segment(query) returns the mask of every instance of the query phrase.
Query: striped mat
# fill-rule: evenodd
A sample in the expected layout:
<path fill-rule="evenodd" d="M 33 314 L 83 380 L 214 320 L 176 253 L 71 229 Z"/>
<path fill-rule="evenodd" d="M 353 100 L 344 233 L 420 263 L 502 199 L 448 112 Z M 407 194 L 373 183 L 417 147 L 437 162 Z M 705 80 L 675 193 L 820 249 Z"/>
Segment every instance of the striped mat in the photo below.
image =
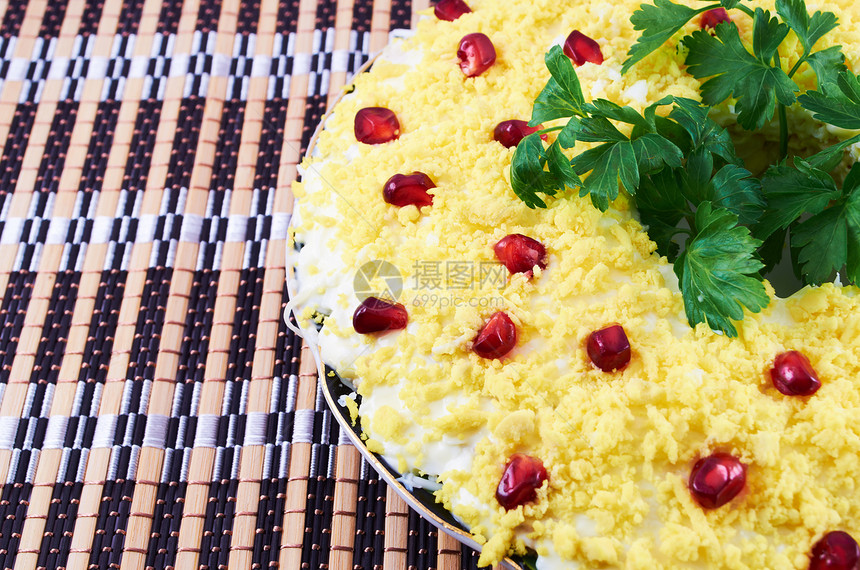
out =
<path fill-rule="evenodd" d="M 284 257 L 296 166 L 322 113 L 350 76 L 395 34 L 409 28 L 430 0 L 0 0 L 0 440 L 0 568 L 139 568 L 218 569 L 225 568 L 450 569 L 475 567 L 476 555 L 424 522 L 381 482 L 341 433 L 323 403 L 311 361 L 281 320 L 286 301 Z"/>

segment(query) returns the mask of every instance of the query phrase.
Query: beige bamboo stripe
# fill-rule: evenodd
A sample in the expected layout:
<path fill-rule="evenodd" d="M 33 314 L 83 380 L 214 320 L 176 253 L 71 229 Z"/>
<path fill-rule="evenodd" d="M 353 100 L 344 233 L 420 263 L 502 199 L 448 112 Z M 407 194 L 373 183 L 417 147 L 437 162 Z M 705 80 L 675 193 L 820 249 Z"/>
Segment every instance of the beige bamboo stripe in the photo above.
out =
<path fill-rule="evenodd" d="M 361 457 L 358 451 L 354 446 L 346 444 L 338 446 L 335 474 L 335 484 L 332 525 L 331 546 L 329 564 L 330 570 L 350 570 L 353 566 L 356 519 L 357 490 L 360 473 Z"/>
<path fill-rule="evenodd" d="M 133 248 L 110 361 L 99 410 L 99 415 L 111 415 L 119 412 L 135 329 L 152 245 L 148 243 L 135 243 Z M 97 207 L 97 216 L 114 216 L 121 193 L 126 163 L 129 155 L 144 82 L 142 78 L 127 80 Z M 67 565 L 68 570 L 82 570 L 87 568 L 96 527 L 103 488 L 112 452 L 110 448 L 98 448 L 91 451 L 88 457 L 82 492 Z M 134 56 L 148 56 L 151 51 L 161 6 L 161 0 L 145 0 L 134 48 Z M 108 252 L 108 244 L 91 244 L 87 250 L 84 262 L 84 272 L 100 279 L 100 272 Z M 106 6 L 99 27 L 108 26 L 115 30 L 119 14 Z M 166 104 L 159 122 L 169 121 Z M 173 129 L 158 132 L 157 137 L 172 135 Z M 97 40 L 97 49 L 104 49 Z"/>
<path fill-rule="evenodd" d="M 386 503 L 383 566 L 387 569 L 395 569 L 407 568 L 407 559 L 409 508 L 405 502 L 392 487 L 387 487 Z"/>
<path fill-rule="evenodd" d="M 430 0 L 412 0 L 411 28 L 412 26 L 413 30 L 417 25 L 419 18 L 420 20 L 421 15 L 420 13 L 428 9 L 430 5 Z"/>
<path fill-rule="evenodd" d="M 1 22 L 5 18 L 6 12 L 8 8 L 9 3 L 8 0 L 0 0 L 0 20 Z"/>
<path fill-rule="evenodd" d="M 370 32 L 370 41 L 369 48 L 372 55 L 377 53 L 383 49 L 388 42 L 390 24 L 391 4 L 391 0 L 374 0 Z"/>
<path fill-rule="evenodd" d="M 290 188 L 297 175 L 296 166 L 301 158 L 300 154 L 302 134 L 304 122 L 306 97 L 309 78 L 307 74 L 294 74 L 291 78 L 284 137 L 279 168 L 275 208 L 276 212 L 292 212 L 293 197 Z M 317 5 L 316 0 L 300 0 L 295 46 L 295 54 L 313 54 L 313 34 Z"/>
<path fill-rule="evenodd" d="M 350 41 L 352 34 L 351 28 L 354 6 L 354 0 L 338 0 L 337 5 L 335 19 L 335 33 L 334 50 L 348 50 L 350 46 Z M 341 94 L 342 90 L 348 79 L 348 71 L 331 73 L 330 78 L 328 98 L 329 107 L 337 97 Z"/>
<path fill-rule="evenodd" d="M 279 561 L 280 567 L 289 570 L 298 570 L 301 566 L 304 532 L 306 520 L 307 489 L 312 445 L 307 443 L 294 443 L 291 448 L 291 452 L 286 493 L 284 521 L 282 525 L 282 541 Z M 303 346 L 299 371 L 299 382 L 296 401 L 296 409 L 314 409 L 317 383 L 317 372 L 315 364 L 307 346 Z"/>
<path fill-rule="evenodd" d="M 457 570 L 461 568 L 461 545 L 457 540 L 439 529 L 437 541 L 437 566 L 438 570 Z"/>

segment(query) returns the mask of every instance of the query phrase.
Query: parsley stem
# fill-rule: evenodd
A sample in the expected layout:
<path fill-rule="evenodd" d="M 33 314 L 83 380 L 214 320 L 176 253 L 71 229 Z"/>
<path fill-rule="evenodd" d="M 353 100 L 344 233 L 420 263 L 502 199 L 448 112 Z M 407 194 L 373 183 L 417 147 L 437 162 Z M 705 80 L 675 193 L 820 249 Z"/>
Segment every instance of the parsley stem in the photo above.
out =
<path fill-rule="evenodd" d="M 788 130 L 786 106 L 779 103 L 778 108 L 780 138 L 780 160 L 785 159 L 788 153 Z"/>
<path fill-rule="evenodd" d="M 537 131 L 537 134 L 541 135 L 546 134 L 552 132 L 563 130 L 564 126 L 554 126 L 556 127 L 551 127 L 547 128 Z"/>
<path fill-rule="evenodd" d="M 749 16 L 749 17 L 754 18 L 755 14 L 753 10 L 746 6 L 742 4 L 738 4 L 738 5 L 734 7 L 740 10 Z"/>
<path fill-rule="evenodd" d="M 780 160 L 786 159 L 788 152 L 788 130 L 786 106 L 780 102 L 778 105 L 779 128 L 780 136 Z M 774 68 L 781 69 L 781 61 L 779 51 L 777 50 L 773 57 Z M 793 74 L 800 62 L 794 66 Z"/>
<path fill-rule="evenodd" d="M 799 67 L 806 61 L 808 54 L 804 54 L 796 63 L 789 72 L 788 75 L 789 78 L 792 78 L 794 74 L 798 71 Z"/>

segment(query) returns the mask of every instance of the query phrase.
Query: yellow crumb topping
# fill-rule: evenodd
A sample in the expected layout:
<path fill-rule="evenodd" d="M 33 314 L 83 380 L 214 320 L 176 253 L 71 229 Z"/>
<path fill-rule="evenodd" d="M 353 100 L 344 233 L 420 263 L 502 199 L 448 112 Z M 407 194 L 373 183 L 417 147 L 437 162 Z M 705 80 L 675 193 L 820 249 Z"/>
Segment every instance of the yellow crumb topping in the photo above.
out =
<path fill-rule="evenodd" d="M 356 91 L 341 101 L 318 141 L 319 158 L 307 163 L 323 182 L 293 186 L 305 215 L 296 232 L 320 226 L 333 229 L 330 247 L 350 272 L 370 260 L 386 260 L 399 270 L 410 324 L 406 330 L 361 340 L 367 347 L 352 364 L 358 392 L 369 402 L 382 390 L 397 392 L 399 403 L 378 406 L 361 420 L 371 451 L 395 451 L 401 463 L 424 469 L 430 444 L 475 442 L 471 466 L 441 472 L 438 499 L 465 521 L 483 543 L 482 566 L 534 545 L 539 554 L 579 562 L 583 568 L 807 568 L 810 547 L 826 531 L 840 529 L 860 537 L 860 309 L 856 289 L 830 285 L 804 290 L 738 323 L 738 338 L 725 338 L 702 326 L 689 329 L 671 272 L 622 196 L 606 214 L 574 195 L 549 200 L 547 209 L 529 210 L 510 190 L 509 167 L 513 151 L 493 141 L 493 128 L 504 119 L 529 119 L 532 104 L 548 77 L 542 55 L 575 28 L 598 41 L 606 60 L 602 66 L 587 64 L 577 69 L 587 99 L 601 97 L 639 109 L 667 94 L 698 98 L 698 83 L 684 72 L 676 38 L 621 77 L 620 66 L 636 35 L 628 18 L 641 0 L 556 2 L 471 0 L 472 12 L 451 23 L 425 19 L 404 49 L 421 58 L 418 65 L 381 62 L 355 80 Z M 706 512 L 692 499 L 686 483 L 695 460 L 718 450 L 734 454 L 748 466 L 746 489 L 728 505 Z M 541 458 L 550 475 L 536 502 L 505 512 L 494 496 L 507 458 L 518 451 Z M 807 356 L 823 382 L 812 398 L 789 398 L 774 390 L 768 374 L 775 355 L 797 349 Z M 531 278 L 499 272 L 492 245 L 511 233 L 524 233 L 547 246 L 548 266 Z M 605 373 L 591 366 L 583 347 L 589 333 L 613 323 L 622 324 L 632 344 L 632 362 L 621 372 Z M 518 327 L 518 347 L 503 360 L 482 360 L 469 349 L 486 318 L 503 309 Z M 382 201 L 381 188 L 390 175 L 415 171 L 427 173 L 436 183 L 432 207 L 399 209 Z M 355 143 L 352 121 L 359 108 L 383 106 L 396 112 L 403 133 L 397 141 L 374 146 Z M 464 79 L 455 56 L 460 37 L 472 32 L 487 33 L 497 49 L 496 65 L 478 78 Z M 841 44 L 850 62 L 860 60 L 860 10 L 847 0 L 826 4 L 839 14 L 840 26 L 826 41 Z M 351 322 L 334 314 L 324 322 L 329 335 L 355 340 Z M 359 300 L 341 296 L 342 315 L 351 315 Z M 815 132 L 797 145 L 812 145 L 825 134 Z"/>

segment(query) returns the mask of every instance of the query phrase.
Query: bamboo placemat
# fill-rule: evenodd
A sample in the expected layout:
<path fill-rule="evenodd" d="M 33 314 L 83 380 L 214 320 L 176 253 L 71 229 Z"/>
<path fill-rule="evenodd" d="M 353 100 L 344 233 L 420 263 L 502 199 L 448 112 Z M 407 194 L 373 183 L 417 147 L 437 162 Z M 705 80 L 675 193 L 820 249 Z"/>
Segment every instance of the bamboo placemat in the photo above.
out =
<path fill-rule="evenodd" d="M 0 0 L 0 320 L 0 568 L 193 568 L 474 568 L 476 556 L 420 519 L 385 486 L 340 433 L 322 399 L 311 362 L 281 319 L 286 300 L 284 257 L 296 166 L 325 107 L 355 71 L 388 41 L 391 32 L 409 28 L 430 0 L 29 0 Z"/>

